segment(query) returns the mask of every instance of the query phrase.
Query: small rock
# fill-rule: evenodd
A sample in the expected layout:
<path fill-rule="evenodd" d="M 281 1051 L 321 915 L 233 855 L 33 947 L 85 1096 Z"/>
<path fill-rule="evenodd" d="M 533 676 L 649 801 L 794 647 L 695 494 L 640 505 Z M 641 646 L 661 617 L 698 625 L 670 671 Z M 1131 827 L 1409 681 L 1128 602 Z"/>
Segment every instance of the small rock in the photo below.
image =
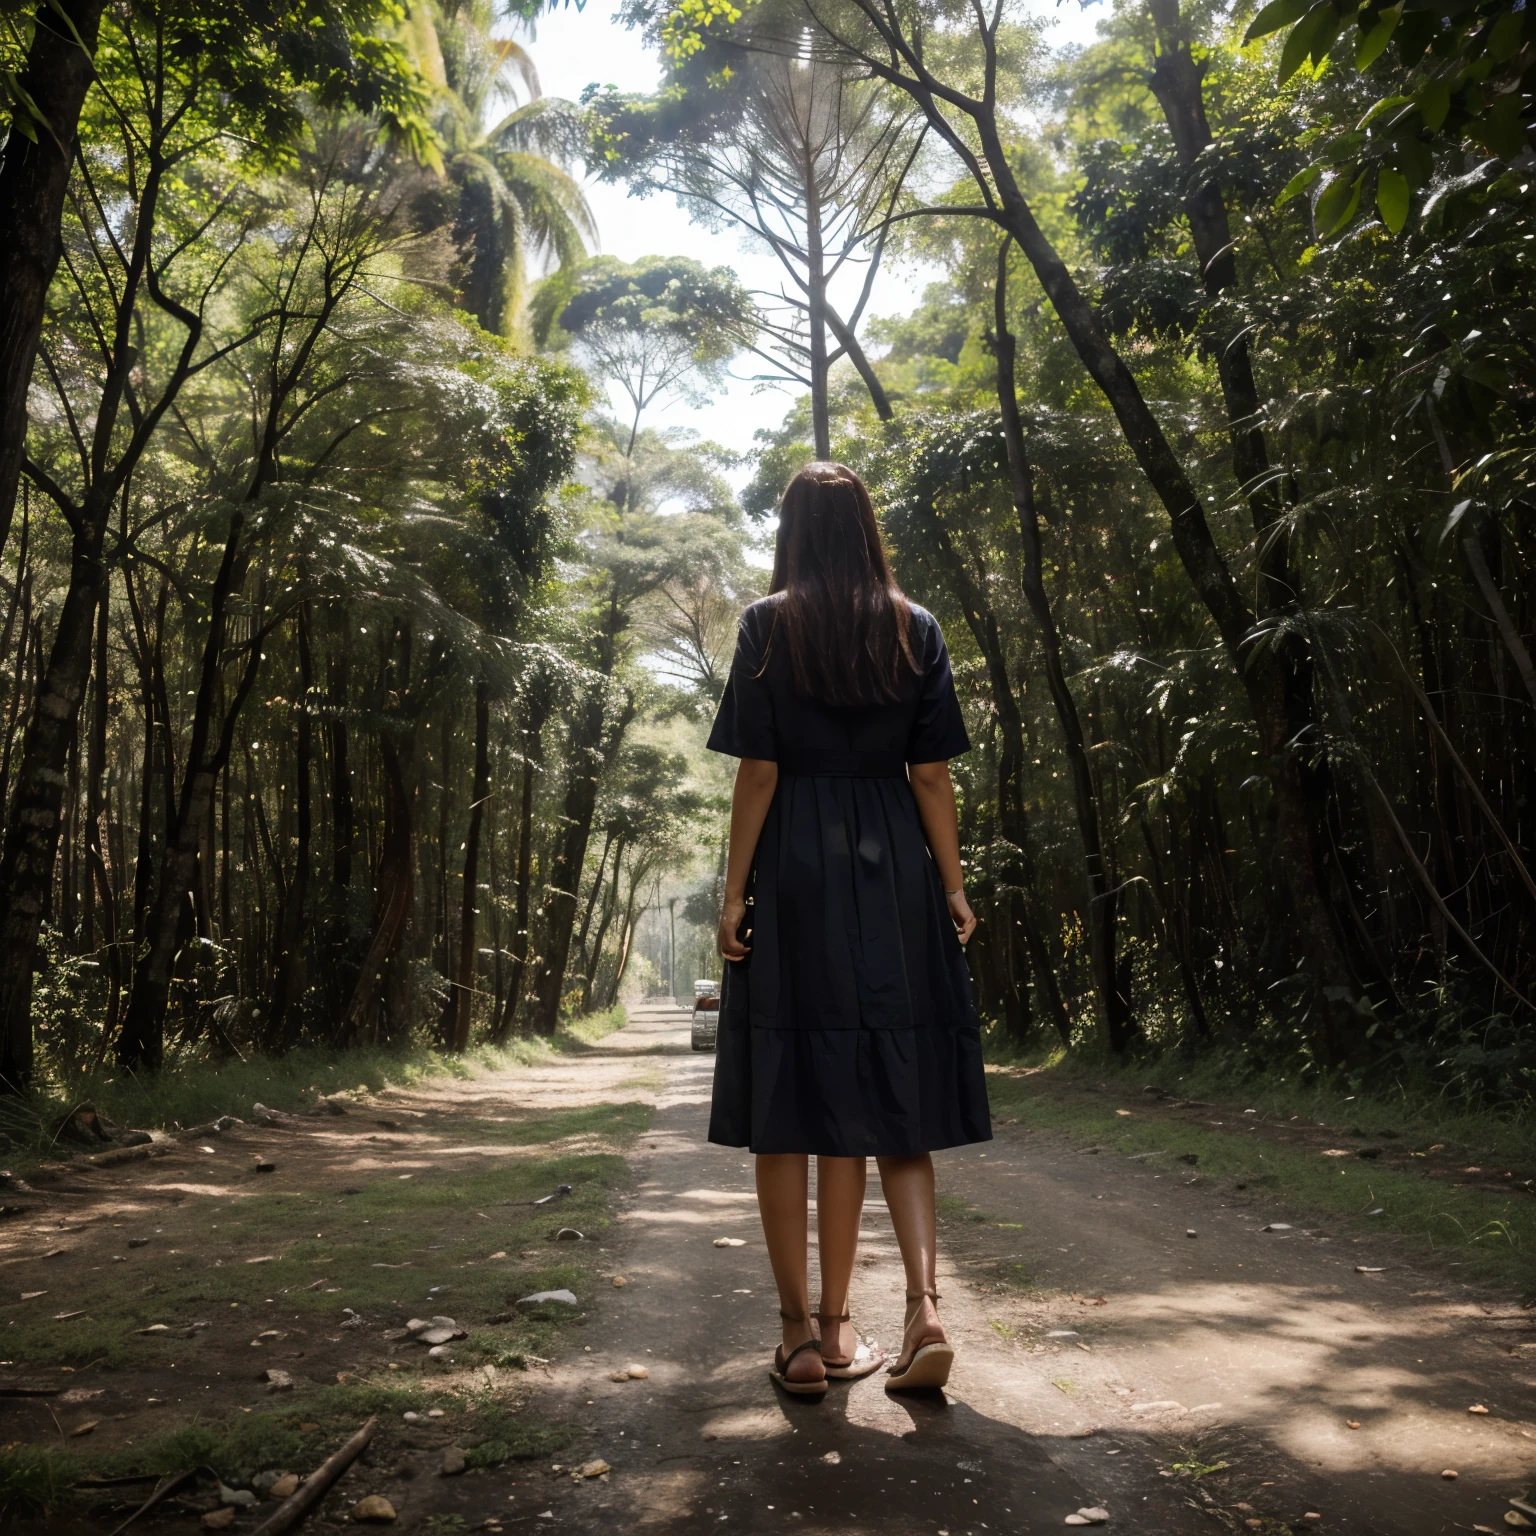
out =
<path fill-rule="evenodd" d="M 608 1379 L 614 1382 L 624 1382 L 630 1380 L 629 1373 L 625 1370 L 620 1370 L 610 1373 Z"/>
<path fill-rule="evenodd" d="M 1443 1480 L 1456 1480 L 1459 1474 L 1457 1470 L 1447 1468 L 1442 1471 L 1440 1475 Z"/>
<path fill-rule="evenodd" d="M 1081 1507 L 1076 1513 L 1089 1524 L 1102 1524 L 1109 1520 L 1109 1512 L 1101 1507 Z"/>
<path fill-rule="evenodd" d="M 583 1234 L 575 1228 L 569 1227 L 563 1227 L 556 1232 L 554 1240 L 558 1242 L 565 1241 L 579 1241 L 583 1239 Z"/>
<path fill-rule="evenodd" d="M 583 1463 L 579 1470 L 580 1476 L 587 1479 L 596 1478 L 608 1473 L 612 1470 L 610 1466 L 604 1459 L 598 1458 Z"/>
<path fill-rule="evenodd" d="M 1186 1229 L 1185 1237 L 1193 1239 L 1197 1237 L 1197 1231 L 1194 1229 Z"/>
<path fill-rule="evenodd" d="M 536 1305 L 546 1302 L 556 1302 L 571 1306 L 579 1305 L 576 1297 L 569 1289 L 557 1289 L 537 1292 L 518 1299 L 517 1305 Z"/>
<path fill-rule="evenodd" d="M 438 1363 L 445 1364 L 451 1363 L 454 1357 L 448 1345 L 438 1345 L 428 1349 L 428 1358 Z"/>
<path fill-rule="evenodd" d="M 227 1529 L 232 1525 L 235 1518 L 235 1511 L 233 1507 L 225 1506 L 203 1514 L 201 1522 L 203 1528 L 213 1530 Z"/>
<path fill-rule="evenodd" d="M 379 1495 L 367 1495 L 353 1507 L 351 1514 L 353 1520 L 364 1522 L 381 1523 L 391 1523 L 397 1518 L 395 1509 L 389 1500 Z"/>
<path fill-rule="evenodd" d="M 1292 1225 L 1285 1223 L 1271 1223 L 1260 1229 L 1264 1232 L 1287 1232 L 1292 1230 Z"/>
<path fill-rule="evenodd" d="M 1064 1522 L 1066 1525 L 1078 1527 L 1087 1526 L 1091 1524 L 1087 1519 L 1076 1513 L 1066 1515 Z"/>
<path fill-rule="evenodd" d="M 99 1425 L 100 1420 L 91 1420 L 78 1425 L 69 1432 L 71 1438 L 85 1436 L 91 1434 Z"/>
<path fill-rule="evenodd" d="M 403 1421 L 410 1423 L 420 1422 L 423 1416 L 418 1412 L 412 1410 L 408 1410 L 403 1413 Z"/>
<path fill-rule="evenodd" d="M 467 1460 L 464 1450 L 456 1446 L 449 1446 L 443 1451 L 439 1469 L 440 1476 L 458 1476 L 466 1470 Z"/>
<path fill-rule="evenodd" d="M 648 1367 L 640 1363 L 630 1363 L 624 1369 L 628 1378 L 640 1380 L 648 1379 L 650 1374 Z"/>
<path fill-rule="evenodd" d="M 247 1508 L 255 1505 L 258 1501 L 256 1494 L 246 1489 L 233 1489 L 219 1482 L 218 1493 L 222 1505 L 240 1508 Z"/>
<path fill-rule="evenodd" d="M 822 1456 L 821 1460 L 828 1465 L 841 1465 L 841 1457 L 838 1451 L 834 1450 L 826 1453 Z"/>
<path fill-rule="evenodd" d="M 257 1173 L 270 1173 L 275 1171 L 275 1164 L 269 1160 L 259 1156 L 254 1159 L 253 1170 Z"/>
<path fill-rule="evenodd" d="M 1361 1274 L 1375 1274 L 1385 1272 L 1385 1267 L 1380 1267 L 1357 1265 L 1354 1272 Z"/>
<path fill-rule="evenodd" d="M 276 1479 L 268 1491 L 269 1497 L 275 1500 L 283 1500 L 293 1495 L 299 1487 L 300 1480 L 296 1474 L 288 1473 Z"/>
<path fill-rule="evenodd" d="M 274 1368 L 270 1368 L 263 1374 L 269 1391 L 274 1392 L 289 1391 L 293 1389 L 294 1383 L 291 1375 L 285 1370 Z"/>
<path fill-rule="evenodd" d="M 252 1488 L 259 1495 L 268 1495 L 273 1484 L 277 1481 L 280 1474 L 274 1469 L 261 1472 L 252 1479 Z"/>
<path fill-rule="evenodd" d="M 152 1240 L 147 1237 L 137 1237 L 128 1239 L 127 1246 L 131 1249 L 135 1249 L 146 1245 Z"/>
<path fill-rule="evenodd" d="M 1486 1406 L 1479 1404 L 1470 1405 L 1467 1411 L 1471 1414 L 1480 1415 L 1487 1415 L 1490 1411 Z"/>
<path fill-rule="evenodd" d="M 1518 1511 L 1510 1510 L 1503 1515 L 1504 1524 L 1510 1528 L 1527 1529 L 1536 1528 L 1536 1522 Z"/>
<path fill-rule="evenodd" d="M 445 1344 L 453 1340 L 467 1337 L 467 1331 L 459 1326 L 453 1318 L 442 1316 L 435 1316 L 428 1320 L 412 1319 L 406 1323 L 406 1332 L 418 1342 L 434 1346 Z"/>
<path fill-rule="evenodd" d="M 1360 1421 L 1350 1420 L 1346 1420 L 1346 1427 L 1351 1430 L 1356 1430 L 1360 1429 L 1361 1425 Z"/>
<path fill-rule="evenodd" d="M 614 1288 L 622 1288 L 628 1285 L 628 1280 L 623 1276 L 613 1276 L 611 1283 Z"/>
<path fill-rule="evenodd" d="M 713 1240 L 713 1245 L 717 1248 L 731 1248 L 745 1246 L 745 1240 L 729 1237 L 720 1237 Z"/>

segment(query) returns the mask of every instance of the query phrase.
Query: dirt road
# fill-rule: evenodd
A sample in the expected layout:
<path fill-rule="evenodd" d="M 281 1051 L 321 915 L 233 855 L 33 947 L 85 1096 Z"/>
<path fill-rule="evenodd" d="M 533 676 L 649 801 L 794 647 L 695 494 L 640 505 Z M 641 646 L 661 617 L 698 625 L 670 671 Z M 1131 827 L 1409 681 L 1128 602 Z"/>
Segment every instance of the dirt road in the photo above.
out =
<path fill-rule="evenodd" d="M 991 1145 L 940 1155 L 942 1309 L 960 1358 L 945 1402 L 891 1399 L 875 1379 L 834 1387 L 819 1404 L 776 1397 L 763 1370 L 775 1339 L 775 1301 L 744 1155 L 703 1142 L 712 1059 L 688 1052 L 684 1014 L 655 1006 L 634 1009 L 629 1029 L 603 1042 L 602 1053 L 646 1052 L 666 1071 L 653 1130 L 636 1151 L 637 1189 L 611 1242 L 628 1280 L 589 1333 L 590 1351 L 556 1369 L 537 1406 L 591 1427 L 591 1446 L 615 1466 L 608 1485 L 530 1487 L 512 1501 L 543 1528 L 605 1530 L 972 1533 L 1054 1531 L 1080 1506 L 1107 1508 L 1112 1529 L 1152 1532 L 1301 1528 L 1356 1533 L 1426 1533 L 1504 1527 L 1505 1494 L 1523 1490 L 1536 1453 L 1527 1314 L 1407 1262 L 1387 1242 L 1368 1242 L 1156 1166 L 1002 1128 Z M 883 1342 L 898 1342 L 904 1283 L 888 1218 L 873 1180 L 853 1301 L 855 1323 Z M 634 1360 L 648 1365 L 649 1380 L 611 1383 L 607 1375 Z M 717 1236 L 740 1237 L 744 1247 L 715 1249 Z"/>
<path fill-rule="evenodd" d="M 362 1494 L 388 1492 L 403 1531 L 878 1533 L 883 1536 L 1054 1532 L 1079 1508 L 1104 1508 L 1112 1532 L 1316 1531 L 1386 1536 L 1505 1529 L 1506 1496 L 1526 1489 L 1536 1457 L 1536 1333 L 1518 1304 L 1462 1285 L 1453 1266 L 1431 1271 L 1388 1239 L 1287 1210 L 1159 1154 L 1137 1158 L 1002 1124 L 995 1142 L 940 1155 L 942 1310 L 960 1358 L 944 1399 L 893 1399 L 873 1377 L 809 1402 L 777 1396 L 764 1370 L 776 1338 L 776 1303 L 752 1194 L 749 1156 L 704 1142 L 713 1058 L 689 1051 L 685 1013 L 643 1004 L 620 1034 L 543 1066 L 410 1088 L 347 1118 L 233 1135 L 79 1188 L 7 1224 L 0 1252 L 15 1368 L 43 1379 L 41 1341 L 73 1339 L 79 1387 L 53 1398 L 0 1402 L 0 1442 L 76 1445 L 81 1420 L 96 1424 L 87 1443 L 130 1459 L 158 1433 L 186 1430 L 175 1466 L 211 1458 L 192 1422 L 275 1423 L 267 1363 L 298 1382 L 285 1462 L 266 1444 L 249 1466 L 304 1468 L 363 1412 L 381 1412 L 393 1427 L 306 1529 L 335 1531 Z M 399 1326 L 414 1312 L 451 1311 L 478 1338 L 494 1340 L 511 1301 L 538 1287 L 579 1287 L 584 1316 L 520 1338 L 534 1368 L 489 1346 L 434 1375 Z M 904 1284 L 889 1221 L 873 1179 L 853 1297 L 855 1325 L 886 1345 L 898 1343 Z M 469 1447 L 500 1436 L 505 1448 L 463 1476 L 434 1475 L 454 1437 Z M 100 1534 L 116 1519 L 74 1515 L 26 1529 Z M 560 1180 L 576 1186 L 551 1218 L 530 1202 Z M 528 1459 L 549 1424 L 574 1426 L 571 1443 Z M 199 1517 L 185 1512 L 145 1528 L 193 1532 Z M 276 1148 L 277 1173 L 252 1172 L 252 1156 Z M 580 1245 L 554 1240 L 566 1220 L 587 1228 Z M 646 1379 L 609 1379 L 631 1363 L 647 1366 Z M 136 1337 L 165 1316 L 164 1344 Z M 600 1457 L 607 1476 L 571 1476 Z"/>

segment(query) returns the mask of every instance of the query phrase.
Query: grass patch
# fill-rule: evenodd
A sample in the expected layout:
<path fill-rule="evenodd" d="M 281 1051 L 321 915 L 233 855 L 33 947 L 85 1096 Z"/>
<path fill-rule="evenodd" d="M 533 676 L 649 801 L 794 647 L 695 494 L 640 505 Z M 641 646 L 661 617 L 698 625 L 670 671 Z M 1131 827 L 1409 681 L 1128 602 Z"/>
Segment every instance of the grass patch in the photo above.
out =
<path fill-rule="evenodd" d="M 626 1148 L 649 1128 L 652 1112 L 649 1105 L 635 1102 L 619 1104 L 599 1104 L 512 1118 L 455 1118 L 453 1128 L 463 1140 L 479 1138 L 512 1145 L 527 1145 L 580 1136 L 601 1136 Z"/>
<path fill-rule="evenodd" d="M 1359 1131 L 1371 1137 L 1394 1131 L 1406 1145 L 1420 1148 L 1437 1143 L 1511 1165 L 1519 1163 L 1536 1165 L 1536 1116 L 1465 1109 L 1435 1093 L 1419 1091 L 1409 1084 L 1371 1091 L 1345 1082 L 1260 1070 L 1242 1055 L 1214 1050 L 1193 1058 L 1173 1051 L 1152 1060 L 1123 1062 L 1085 1052 L 1066 1053 L 1058 1045 L 1043 1053 L 1015 1054 L 988 1040 L 987 1061 L 1001 1065 L 1039 1068 L 1039 1077 L 1061 1086 L 1089 1083 L 1135 1095 L 1146 1085 L 1183 1097 L 1241 1109 L 1252 1108 L 1270 1116 Z M 1129 1097 L 1121 1107 L 1136 1107 Z"/>
<path fill-rule="evenodd" d="M 13 1302 L 6 1308 L 0 1334 L 7 1357 L 21 1363 L 139 1365 L 176 1363 L 195 1369 L 200 1352 L 237 1329 L 253 1339 L 268 1328 L 295 1333 L 337 1327 L 347 1305 L 373 1323 L 444 1311 L 469 1326 L 534 1290 L 586 1287 L 596 1245 L 548 1242 L 567 1224 L 597 1238 L 607 1228 L 610 1191 L 628 1180 L 627 1164 L 616 1154 L 595 1152 L 491 1162 L 483 1168 L 421 1166 L 434 1152 L 412 1150 L 402 1162 L 342 1175 L 325 1191 L 247 1183 L 184 1212 L 142 1219 L 143 1232 L 162 1219 L 168 1230 L 112 1270 L 109 1285 L 92 1273 L 92 1257 L 111 1263 L 111 1249 L 141 1226 L 136 1221 L 93 1242 L 83 1263 L 52 1278 L 45 1309 Z M 622 1103 L 528 1118 L 516 1127 L 522 1141 L 539 1142 L 570 1134 L 574 1115 L 584 1134 L 628 1141 L 649 1123 L 649 1107 Z M 536 1317 L 520 1321 L 514 1333 L 485 1329 L 485 1349 L 539 1351 L 557 1325 Z M 201 1322 L 212 1325 L 192 1338 L 140 1337 L 134 1331 L 161 1322 L 177 1328 Z M 565 1183 L 572 1193 L 545 1208 L 529 1204 Z M 51 1314 L 80 1309 L 87 1316 L 57 1323 Z"/>
<path fill-rule="evenodd" d="M 342 1051 L 300 1047 L 280 1057 L 255 1056 L 248 1060 L 218 1060 L 194 1052 L 171 1059 L 157 1075 L 139 1075 L 109 1066 L 65 1081 L 44 1081 L 29 1097 L 0 1099 L 0 1148 L 8 1145 L 20 1155 L 15 1166 L 68 1149 L 54 1145 L 52 1129 L 70 1108 L 89 1103 L 120 1125 L 146 1129 L 174 1129 L 208 1122 L 226 1113 L 246 1118 L 256 1101 L 276 1109 L 294 1111 L 310 1107 L 316 1096 L 356 1090 L 372 1094 L 390 1086 L 410 1087 L 435 1077 L 470 1078 L 480 1074 L 535 1064 L 555 1051 L 583 1049 L 626 1023 L 622 1004 L 602 1013 L 564 1020 L 554 1040 L 518 1039 L 501 1046 L 481 1045 L 459 1055 L 419 1045 L 394 1051 L 361 1046 Z"/>
<path fill-rule="evenodd" d="M 1200 1175 L 1228 1179 L 1273 1191 L 1279 1199 L 1352 1218 L 1360 1231 L 1390 1229 L 1453 1257 L 1477 1274 L 1530 1288 L 1536 1276 L 1536 1199 L 1438 1183 L 1416 1172 L 1376 1164 L 1323 1158 L 1315 1147 L 1290 1148 L 1258 1135 L 1241 1135 L 1242 1108 L 1256 1108 L 1272 1114 L 1359 1124 L 1377 1135 L 1382 1128 L 1397 1130 L 1403 1146 L 1413 1148 L 1461 1140 L 1443 1124 L 1431 1124 L 1397 1105 L 1353 1097 L 1342 1116 L 1324 1112 L 1344 1099 L 1322 1089 L 1279 1083 L 1245 1084 L 1242 1102 L 1233 1112 L 1230 1083 L 1225 1085 L 1223 1114 L 1235 1115 L 1235 1130 L 1136 1113 L 1141 1085 L 1161 1080 L 1149 1069 L 1090 1067 L 1059 1057 L 1031 1076 L 989 1073 L 989 1094 L 995 1115 L 1033 1128 L 1060 1131 L 1079 1141 L 1128 1154 L 1153 1151 L 1195 1155 Z M 1167 1084 L 1190 1097 L 1203 1097 L 1215 1087 L 1187 1071 Z M 1083 1091 L 1087 1084 L 1126 1088 L 1120 1100 Z M 1497 1150 L 1489 1129 L 1482 1144 L 1459 1143 L 1485 1157 Z M 1504 1126 L 1504 1146 L 1524 1141 L 1524 1128 Z M 1485 1126 L 1484 1117 L 1453 1117 L 1465 1135 L 1470 1123 Z"/>
<path fill-rule="evenodd" d="M 562 1017 L 557 1043 L 567 1047 L 571 1045 L 588 1046 L 595 1044 L 607 1036 L 624 1028 L 627 1023 L 627 1014 L 623 1003 L 616 1003 L 608 1009 L 583 1015 L 569 1014 Z"/>
<path fill-rule="evenodd" d="M 0 1514 L 9 1515 L 43 1511 L 57 1507 L 67 1494 L 72 1483 L 79 1474 L 79 1465 L 75 1458 L 63 1452 L 19 1443 L 0 1446 Z"/>

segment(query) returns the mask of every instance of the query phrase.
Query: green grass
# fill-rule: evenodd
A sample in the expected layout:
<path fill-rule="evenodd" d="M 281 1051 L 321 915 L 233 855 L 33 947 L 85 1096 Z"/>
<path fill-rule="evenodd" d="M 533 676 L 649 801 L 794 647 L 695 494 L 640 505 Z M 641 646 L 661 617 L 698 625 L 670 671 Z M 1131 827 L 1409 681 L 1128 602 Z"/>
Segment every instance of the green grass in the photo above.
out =
<path fill-rule="evenodd" d="M 556 1038 L 558 1043 L 571 1042 L 580 1045 L 593 1045 L 608 1035 L 624 1028 L 627 1022 L 627 1015 L 623 1003 L 616 1003 L 609 1009 L 585 1015 L 569 1015 L 562 1019 L 560 1031 Z"/>
<path fill-rule="evenodd" d="M 1413 1146 L 1441 1143 L 1509 1164 L 1536 1164 L 1536 1116 L 1469 1110 L 1444 1097 L 1403 1082 L 1389 1091 L 1365 1091 L 1344 1082 L 1257 1070 L 1241 1055 L 1215 1050 L 1193 1057 L 1172 1051 L 1151 1060 L 1124 1062 L 1084 1052 L 1065 1053 L 1060 1047 L 1023 1056 L 1007 1051 L 994 1038 L 987 1041 L 987 1059 L 997 1064 L 1044 1068 L 1042 1076 L 1060 1084 L 1091 1083 L 1136 1094 L 1149 1085 L 1175 1095 L 1244 1109 L 1253 1108 L 1268 1115 L 1361 1130 L 1373 1136 L 1389 1129 Z"/>
<path fill-rule="evenodd" d="M 62 1451 L 18 1443 L 0 1445 L 0 1515 L 16 1510 L 40 1510 L 56 1508 L 67 1496 L 70 1486 L 80 1474 L 77 1458 Z"/>
<path fill-rule="evenodd" d="M 1196 1156 L 1199 1175 L 1261 1187 L 1287 1202 L 1354 1219 L 1361 1232 L 1390 1229 L 1458 1261 L 1472 1274 L 1536 1288 L 1536 1198 L 1443 1184 L 1416 1173 L 1377 1164 L 1321 1158 L 1315 1148 L 1289 1148 L 1241 1131 L 1243 1108 L 1380 1134 L 1383 1129 L 1398 1131 L 1401 1147 L 1422 1150 L 1437 1142 L 1486 1156 L 1529 1148 L 1528 1128 L 1464 1114 L 1431 1120 L 1424 1106 L 1281 1082 L 1249 1079 L 1235 1099 L 1232 1081 L 1180 1063 L 1122 1068 L 1055 1057 L 1044 1060 L 1032 1076 L 989 1073 L 989 1094 L 995 1115 L 1029 1127 L 1064 1132 L 1079 1141 L 1126 1153 L 1159 1151 Z M 1237 1122 L 1230 1130 L 1135 1111 L 1149 1102 L 1139 1092 L 1147 1082 L 1215 1103 Z M 1088 1084 L 1124 1091 L 1107 1095 L 1085 1093 Z M 1365 1212 L 1379 1206 L 1385 1214 L 1367 1218 Z"/>
<path fill-rule="evenodd" d="M 44 1080 L 27 1099 L 0 1099 L 0 1150 L 10 1145 L 13 1169 L 24 1169 L 30 1160 L 74 1149 L 54 1144 L 53 1127 L 70 1108 L 89 1103 L 120 1126 L 169 1130 L 206 1123 L 228 1113 L 247 1119 L 255 1102 L 289 1112 L 309 1108 L 317 1096 L 358 1090 L 372 1094 L 390 1086 L 412 1086 L 442 1075 L 463 1079 L 547 1060 L 552 1051 L 582 1051 L 626 1023 L 622 1004 L 602 1013 L 565 1019 L 553 1040 L 519 1039 L 502 1046 L 479 1045 L 460 1055 L 420 1045 L 395 1051 L 362 1046 L 343 1051 L 301 1047 L 280 1057 L 258 1055 L 246 1060 L 215 1060 L 200 1054 L 171 1059 L 157 1075 L 139 1075 L 108 1067 L 66 1081 Z"/>
<path fill-rule="evenodd" d="M 618 1104 L 598 1104 L 513 1118 L 455 1118 L 451 1128 L 457 1141 L 481 1139 L 516 1145 L 526 1145 L 570 1137 L 600 1135 L 625 1147 L 648 1129 L 652 1114 L 650 1106 L 637 1102 Z"/>
<path fill-rule="evenodd" d="M 266 1327 L 335 1327 L 344 1305 L 370 1316 L 446 1311 L 467 1323 L 504 1310 L 519 1294 L 585 1284 L 588 1245 L 548 1245 L 556 1230 L 567 1224 L 595 1237 L 607 1227 L 608 1192 L 627 1178 L 627 1166 L 617 1155 L 592 1153 L 501 1161 L 483 1169 L 416 1170 L 408 1181 L 378 1168 L 337 1180 L 341 1188 L 324 1193 L 276 1189 L 213 1201 L 186 1218 L 197 1225 L 144 1247 L 104 1285 L 90 1273 L 90 1259 L 52 1280 L 45 1310 L 12 1302 L 0 1319 L 0 1342 L 10 1360 L 78 1365 L 99 1360 L 115 1367 L 196 1358 L 202 1339 L 138 1337 L 134 1330 L 162 1322 L 175 1327 L 206 1321 L 222 1327 L 237 1319 L 254 1336 Z M 646 1106 L 612 1104 L 522 1123 L 527 1140 L 551 1140 L 577 1115 L 587 1135 L 612 1127 L 616 1140 L 629 1140 L 648 1123 Z M 515 1334 L 488 1329 L 485 1350 L 538 1349 L 548 1326 L 531 1318 Z M 573 1193 L 546 1209 L 526 1204 L 565 1182 Z M 89 1315 L 62 1324 L 51 1320 L 52 1312 L 78 1309 Z M 304 1289 L 324 1277 L 338 1292 Z M 519 1250 L 538 1246 L 539 1259 L 522 1260 Z M 508 1260 L 488 1261 L 494 1251 L 506 1251 Z M 432 1300 L 428 1287 L 449 1287 Z"/>

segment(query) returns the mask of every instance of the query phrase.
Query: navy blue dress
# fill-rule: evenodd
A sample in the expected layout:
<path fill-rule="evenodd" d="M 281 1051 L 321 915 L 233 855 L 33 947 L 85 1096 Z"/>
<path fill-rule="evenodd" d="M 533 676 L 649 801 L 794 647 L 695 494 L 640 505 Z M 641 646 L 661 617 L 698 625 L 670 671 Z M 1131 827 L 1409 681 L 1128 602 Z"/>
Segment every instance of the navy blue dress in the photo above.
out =
<path fill-rule="evenodd" d="M 979 1033 L 969 976 L 907 778 L 907 764 L 947 760 L 969 750 L 944 640 L 934 617 L 914 605 L 911 642 L 922 668 L 899 703 L 864 709 L 830 708 L 795 693 L 784 643 L 770 644 L 775 599 L 754 603 L 742 617 L 732 671 L 707 745 L 712 751 L 778 763 L 779 781 L 756 849 L 748 913 L 752 947 L 745 961 L 725 965 L 709 1141 L 755 1152 L 849 1156 L 910 1155 L 991 1139 Z"/>

